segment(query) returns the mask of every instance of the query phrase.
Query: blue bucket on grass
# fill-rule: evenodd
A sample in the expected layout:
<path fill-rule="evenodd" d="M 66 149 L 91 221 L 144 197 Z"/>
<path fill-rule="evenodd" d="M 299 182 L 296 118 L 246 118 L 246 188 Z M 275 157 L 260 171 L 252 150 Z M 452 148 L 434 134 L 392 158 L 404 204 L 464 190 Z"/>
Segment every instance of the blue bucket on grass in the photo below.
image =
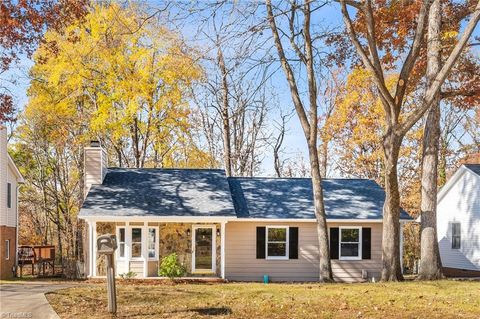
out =
<path fill-rule="evenodd" d="M 264 284 L 268 284 L 269 282 L 269 276 L 268 275 L 264 275 L 263 278 L 263 282 Z"/>

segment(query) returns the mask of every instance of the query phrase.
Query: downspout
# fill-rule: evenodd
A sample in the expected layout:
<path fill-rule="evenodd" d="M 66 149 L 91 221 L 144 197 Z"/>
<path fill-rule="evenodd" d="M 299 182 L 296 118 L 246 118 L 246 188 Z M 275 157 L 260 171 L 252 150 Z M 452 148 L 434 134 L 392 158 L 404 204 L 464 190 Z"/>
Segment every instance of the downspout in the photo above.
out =
<path fill-rule="evenodd" d="M 18 255 L 19 227 L 19 196 L 20 192 L 19 191 L 23 183 L 19 183 L 16 188 L 16 222 L 15 233 L 16 231 L 15 237 L 16 235 L 15 244 L 15 268 L 14 277 L 17 277 L 18 271 Z"/>

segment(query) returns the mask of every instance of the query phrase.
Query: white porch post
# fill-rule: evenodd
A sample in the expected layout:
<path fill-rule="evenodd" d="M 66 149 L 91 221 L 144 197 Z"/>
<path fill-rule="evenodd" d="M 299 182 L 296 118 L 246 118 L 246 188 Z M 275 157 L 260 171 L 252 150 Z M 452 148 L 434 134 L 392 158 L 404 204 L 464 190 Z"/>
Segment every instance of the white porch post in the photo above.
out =
<path fill-rule="evenodd" d="M 225 237 L 225 228 L 226 222 L 221 222 L 221 278 L 224 279 L 225 279 Z"/>
<path fill-rule="evenodd" d="M 144 259 L 143 270 L 143 276 L 145 279 L 148 275 L 148 252 L 147 248 L 148 240 L 148 223 L 146 222 L 145 221 L 143 225 L 142 236 L 142 254 Z"/>
<path fill-rule="evenodd" d="M 88 261 L 88 270 L 87 277 L 92 277 L 92 272 L 93 266 L 92 268 L 93 263 L 92 262 L 93 250 L 92 241 L 93 243 L 92 237 L 93 239 L 93 234 L 92 223 L 89 221 L 87 221 L 88 229 L 88 257 L 87 255 Z"/>
<path fill-rule="evenodd" d="M 125 248 L 125 271 L 126 273 L 130 272 L 130 268 L 131 248 L 131 230 L 128 220 L 125 225 L 125 241 L 126 239 Z"/>
<path fill-rule="evenodd" d="M 92 256 L 91 254 L 92 265 L 92 269 L 90 273 L 91 273 L 92 277 L 96 277 L 97 255 L 96 251 L 97 252 L 96 242 L 97 236 L 96 223 L 94 220 L 92 223 L 91 221 L 92 232 L 91 230 L 92 235 L 91 248 Z"/>
<path fill-rule="evenodd" d="M 404 269 L 403 268 L 403 254 L 404 248 L 403 250 L 404 242 L 403 229 L 405 224 L 402 222 L 400 222 L 400 259 L 401 273 L 403 274 Z"/>

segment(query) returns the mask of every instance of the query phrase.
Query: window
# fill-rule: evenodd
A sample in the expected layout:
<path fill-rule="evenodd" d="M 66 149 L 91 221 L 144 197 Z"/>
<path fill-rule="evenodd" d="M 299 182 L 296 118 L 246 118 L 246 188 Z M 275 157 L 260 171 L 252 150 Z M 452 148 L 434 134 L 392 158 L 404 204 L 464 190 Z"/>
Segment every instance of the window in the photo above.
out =
<path fill-rule="evenodd" d="M 11 187 L 11 183 L 7 183 L 7 208 L 11 208 L 12 206 L 12 200 L 11 196 L 12 198 Z"/>
<path fill-rule="evenodd" d="M 118 238 L 119 254 L 119 258 L 124 258 L 125 256 L 125 228 L 123 227 L 118 229 Z"/>
<path fill-rule="evenodd" d="M 156 228 L 148 228 L 148 240 L 147 244 L 148 252 L 148 258 L 151 259 L 156 259 L 158 258 L 157 249 L 156 250 L 157 245 L 158 229 Z"/>
<path fill-rule="evenodd" d="M 461 247 L 461 224 L 457 222 L 453 223 L 452 224 L 452 249 L 460 249 Z"/>
<path fill-rule="evenodd" d="M 5 240 L 6 249 L 5 252 L 5 259 L 8 260 L 10 259 L 10 240 Z"/>
<path fill-rule="evenodd" d="M 267 252 L 266 259 L 288 259 L 288 238 L 289 234 L 288 227 L 280 226 L 281 227 L 275 226 L 266 227 L 266 250 Z"/>
<path fill-rule="evenodd" d="M 132 248 L 131 257 L 134 258 L 138 258 L 142 256 L 142 228 L 133 228 L 131 229 L 132 239 Z"/>
<path fill-rule="evenodd" d="M 361 260 L 361 228 L 353 227 L 344 228 L 340 228 L 340 236 L 339 245 L 340 254 L 339 259 L 344 260 Z"/>

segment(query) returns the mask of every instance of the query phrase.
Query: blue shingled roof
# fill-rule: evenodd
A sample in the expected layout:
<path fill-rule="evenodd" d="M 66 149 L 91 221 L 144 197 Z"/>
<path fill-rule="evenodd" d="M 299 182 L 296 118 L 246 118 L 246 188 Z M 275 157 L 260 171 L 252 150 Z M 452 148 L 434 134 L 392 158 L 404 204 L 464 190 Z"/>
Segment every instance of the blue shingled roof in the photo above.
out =
<path fill-rule="evenodd" d="M 223 170 L 203 169 L 123 169 L 115 168 L 108 170 L 102 185 L 93 185 L 88 194 L 80 212 L 79 217 L 92 216 L 205 216 L 236 216 L 226 176 Z"/>
<path fill-rule="evenodd" d="M 480 164 L 464 164 L 464 166 L 472 171 L 478 175 L 480 175 Z"/>
<path fill-rule="evenodd" d="M 236 211 L 239 218 L 314 219 L 315 219 L 313 201 L 312 183 L 310 178 L 228 178 Z M 384 191 L 375 181 L 364 179 L 324 179 L 322 182 L 326 215 L 330 219 L 381 219 L 385 195 Z M 403 209 L 400 217 L 404 219 L 412 219 Z"/>
<path fill-rule="evenodd" d="M 116 216 L 125 217 L 148 216 L 210 217 L 215 216 L 247 218 L 314 219 L 312 186 L 310 178 L 254 178 L 226 177 L 224 170 L 212 169 L 131 169 L 109 168 L 102 185 L 93 185 L 90 190 L 79 213 L 79 217 L 96 216 Z M 385 194 L 382 188 L 372 180 L 360 179 L 324 179 L 323 183 L 325 204 L 327 218 L 338 219 L 381 219 Z M 401 218 L 411 218 L 403 210 Z"/>

